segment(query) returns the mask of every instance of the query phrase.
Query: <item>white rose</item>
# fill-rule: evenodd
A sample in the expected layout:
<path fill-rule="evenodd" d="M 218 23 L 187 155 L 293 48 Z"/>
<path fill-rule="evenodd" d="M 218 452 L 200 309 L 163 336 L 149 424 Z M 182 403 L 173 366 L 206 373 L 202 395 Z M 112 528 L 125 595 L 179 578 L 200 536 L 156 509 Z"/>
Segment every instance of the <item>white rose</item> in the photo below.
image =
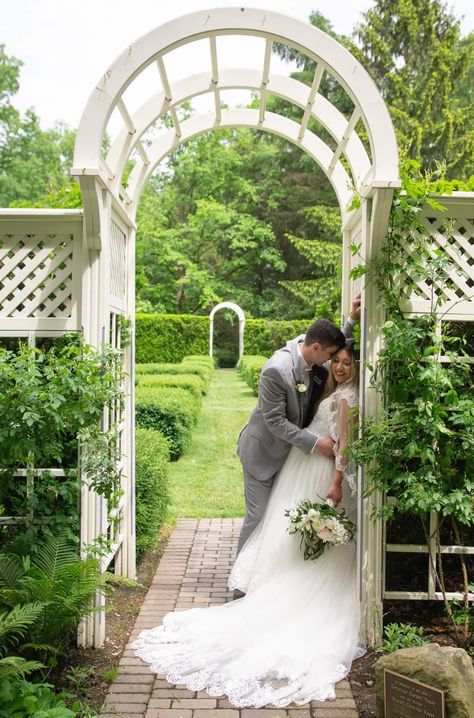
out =
<path fill-rule="evenodd" d="M 307 388 L 305 384 L 303 383 L 298 383 L 296 386 L 297 390 L 299 393 L 303 393 L 307 391 Z"/>

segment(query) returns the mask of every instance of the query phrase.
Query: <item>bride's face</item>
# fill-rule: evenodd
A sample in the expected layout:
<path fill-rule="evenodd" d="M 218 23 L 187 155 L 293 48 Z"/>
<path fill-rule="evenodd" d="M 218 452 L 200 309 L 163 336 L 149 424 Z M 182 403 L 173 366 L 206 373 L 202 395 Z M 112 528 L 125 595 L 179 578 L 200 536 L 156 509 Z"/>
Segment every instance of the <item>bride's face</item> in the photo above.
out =
<path fill-rule="evenodd" d="M 337 383 L 342 383 L 348 380 L 351 374 L 351 357 L 345 349 L 340 349 L 334 356 L 331 363 L 331 370 L 333 377 Z"/>

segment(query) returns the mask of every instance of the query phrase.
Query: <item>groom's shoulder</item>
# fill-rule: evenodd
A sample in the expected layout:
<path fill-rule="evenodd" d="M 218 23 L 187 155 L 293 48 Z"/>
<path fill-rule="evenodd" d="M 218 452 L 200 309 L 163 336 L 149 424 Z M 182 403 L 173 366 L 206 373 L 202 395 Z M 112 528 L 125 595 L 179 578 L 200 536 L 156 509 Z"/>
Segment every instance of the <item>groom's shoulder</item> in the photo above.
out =
<path fill-rule="evenodd" d="M 293 359 L 297 350 L 298 344 L 304 339 L 304 335 L 301 335 L 287 342 L 285 346 L 278 349 L 274 353 L 264 366 L 264 370 L 267 369 L 276 368 L 293 367 Z"/>

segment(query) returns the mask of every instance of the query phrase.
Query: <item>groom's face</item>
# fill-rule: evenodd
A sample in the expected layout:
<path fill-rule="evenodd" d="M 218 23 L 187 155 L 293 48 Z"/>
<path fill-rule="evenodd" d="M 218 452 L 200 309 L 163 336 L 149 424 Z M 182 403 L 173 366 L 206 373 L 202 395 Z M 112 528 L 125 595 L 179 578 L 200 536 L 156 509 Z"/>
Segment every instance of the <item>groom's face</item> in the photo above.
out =
<path fill-rule="evenodd" d="M 321 366 L 327 361 L 331 359 L 333 355 L 337 352 L 338 348 L 337 346 L 333 346 L 325 347 L 318 343 L 311 344 L 311 363 Z"/>

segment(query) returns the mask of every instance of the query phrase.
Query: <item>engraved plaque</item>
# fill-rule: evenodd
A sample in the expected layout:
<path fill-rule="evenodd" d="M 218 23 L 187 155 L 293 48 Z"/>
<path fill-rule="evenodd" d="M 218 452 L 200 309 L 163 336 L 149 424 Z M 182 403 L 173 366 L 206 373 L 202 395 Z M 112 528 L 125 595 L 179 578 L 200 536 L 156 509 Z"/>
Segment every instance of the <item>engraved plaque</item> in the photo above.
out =
<path fill-rule="evenodd" d="M 444 692 L 428 685 L 391 671 L 384 670 L 384 698 L 385 718 L 445 718 L 445 709 Z"/>

